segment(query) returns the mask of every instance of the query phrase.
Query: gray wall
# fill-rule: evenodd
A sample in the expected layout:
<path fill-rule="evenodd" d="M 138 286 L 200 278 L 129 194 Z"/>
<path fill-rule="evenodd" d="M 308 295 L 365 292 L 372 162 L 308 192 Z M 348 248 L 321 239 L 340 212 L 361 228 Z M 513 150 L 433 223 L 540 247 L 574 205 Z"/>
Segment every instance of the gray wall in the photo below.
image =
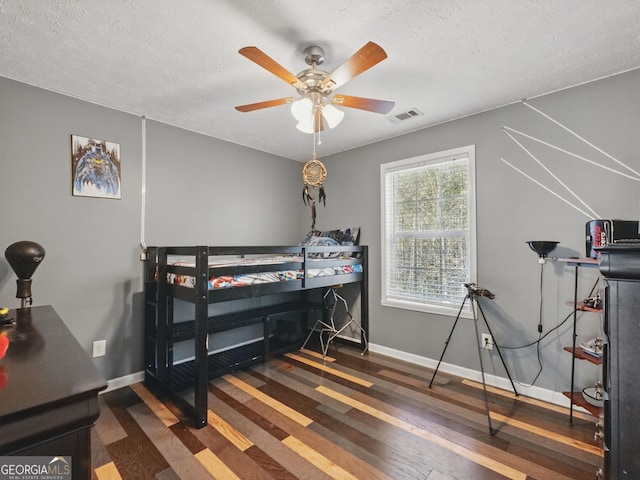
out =
<path fill-rule="evenodd" d="M 52 304 L 82 345 L 89 352 L 93 340 L 107 339 L 107 357 L 95 360 L 108 378 L 139 370 L 142 364 L 139 347 L 142 327 L 134 295 L 140 291 L 142 270 L 138 261 L 140 194 L 140 159 L 141 155 L 140 120 L 136 117 L 0 78 L 0 131 L 2 187 L 0 191 L 0 248 L 3 254 L 6 247 L 15 241 L 30 240 L 41 244 L 46 249 L 46 257 L 33 276 L 32 290 L 34 305 Z M 71 195 L 71 133 L 120 143 L 122 158 L 122 200 L 75 197 Z M 4 258 L 0 262 L 0 305 L 12 307 L 20 306 L 16 294 L 15 275 Z"/>
<path fill-rule="evenodd" d="M 298 220 L 302 207 L 300 169 L 299 163 L 202 135 L 147 121 L 147 227 L 146 244 L 151 245 L 273 245 L 296 244 L 303 238 Z"/>
<path fill-rule="evenodd" d="M 142 123 L 140 118 L 0 78 L 0 137 L 2 174 L 0 248 L 26 238 L 43 244 L 48 256 L 34 276 L 34 304 L 53 304 L 88 353 L 94 340 L 107 338 L 107 356 L 94 361 L 110 379 L 142 370 L 142 267 L 139 257 L 142 174 Z M 503 157 L 559 193 L 562 189 L 500 130 L 504 124 L 600 162 L 613 163 L 525 106 L 516 104 L 322 159 L 327 167 L 327 207 L 319 207 L 317 227 L 323 230 L 353 225 L 362 227 L 361 243 L 370 245 L 370 340 L 376 347 L 437 360 L 454 319 L 380 306 L 380 220 L 379 167 L 381 163 L 470 144 L 476 144 L 479 284 L 495 293 L 497 299 L 485 303 L 485 313 L 499 343 L 517 345 L 537 338 L 540 266 L 525 240 L 560 240 L 555 256 L 584 255 L 584 223 L 589 220 L 498 160 Z M 309 210 L 300 200 L 301 164 L 147 120 L 146 244 L 296 244 L 310 226 Z M 640 117 L 639 71 L 635 71 L 531 100 L 531 103 L 620 160 L 640 170 L 640 147 L 637 134 Z M 529 141 L 525 144 L 603 218 L 639 218 L 638 184 Z M 123 163 L 123 199 L 109 200 L 71 196 L 70 135 L 74 133 L 121 143 Z M 565 303 L 572 295 L 573 269 L 549 262 L 544 269 L 544 329 L 545 333 L 572 310 Z M 537 385 L 559 392 L 568 388 L 570 356 L 561 349 L 571 341 L 568 324 L 544 341 L 541 354 L 545 368 Z M 457 329 L 444 361 L 477 371 L 472 322 L 464 319 Z M 538 368 L 535 349 L 505 351 L 510 372 L 521 382 L 531 382 Z M 15 306 L 15 277 L 3 257 L 0 261 L 0 305 Z M 583 315 L 580 321 L 580 339 L 596 335 L 600 327 L 597 315 Z M 597 277 L 597 271 L 585 271 L 578 298 L 584 298 Z M 488 371 L 504 375 L 495 353 L 486 355 Z M 580 365 L 578 373 L 581 383 L 593 380 L 594 370 Z"/>
<path fill-rule="evenodd" d="M 143 370 L 142 265 L 140 261 L 142 177 L 142 122 L 141 118 L 5 79 L 0 77 L 0 168 L 2 186 L 0 190 L 0 306 L 17 307 L 15 275 L 4 258 L 4 251 L 11 243 L 22 240 L 36 241 L 46 249 L 46 258 L 33 276 L 34 305 L 52 305 L 88 353 L 94 340 L 107 339 L 107 355 L 93 360 L 109 380 Z M 147 191 L 146 244 L 296 244 L 301 237 L 298 163 L 147 120 Z M 114 200 L 71 196 L 70 134 L 76 134 L 120 143 L 122 160 L 122 200 Z"/>
<path fill-rule="evenodd" d="M 564 197 L 571 196 L 502 131 L 502 126 L 507 126 L 614 168 L 616 164 L 537 113 L 520 103 L 433 127 L 323 159 L 327 169 L 327 207 L 319 212 L 320 227 L 357 224 L 362 227 L 361 242 L 370 246 L 370 339 L 376 346 L 438 360 L 454 318 L 380 306 L 380 164 L 470 144 L 476 145 L 478 244 L 478 283 L 497 295 L 494 301 L 481 301 L 489 323 L 499 344 L 515 346 L 537 340 L 540 270 L 536 256 L 524 242 L 531 240 L 554 240 L 562 242 L 552 256 L 585 256 L 585 223 L 589 218 L 567 205 L 500 161 L 500 156 Z M 635 71 L 534 99 L 528 102 L 635 170 L 640 170 L 640 147 L 638 132 L 640 121 L 640 71 Z M 618 218 L 636 220 L 640 217 L 638 183 L 610 173 L 535 142 L 516 138 L 603 218 Z M 556 262 L 544 266 L 543 293 L 544 297 L 543 328 L 545 333 L 572 311 L 564 302 L 573 298 L 573 269 Z M 570 322 L 542 342 L 541 355 L 544 369 L 536 385 L 555 391 L 568 390 L 571 356 L 561 349 L 571 343 Z M 456 329 L 443 361 L 479 371 L 472 320 L 461 320 Z M 519 382 L 530 383 L 538 371 L 536 348 L 504 351 L 510 372 Z M 599 333 L 600 321 L 598 314 L 584 314 L 579 321 L 579 340 L 585 340 Z M 598 275 L 596 270 L 582 270 L 578 299 L 585 299 Z M 584 388 L 598 376 L 597 369 L 583 363 L 578 367 L 579 384 Z M 485 370 L 504 377 L 504 371 L 495 352 L 485 354 Z"/>

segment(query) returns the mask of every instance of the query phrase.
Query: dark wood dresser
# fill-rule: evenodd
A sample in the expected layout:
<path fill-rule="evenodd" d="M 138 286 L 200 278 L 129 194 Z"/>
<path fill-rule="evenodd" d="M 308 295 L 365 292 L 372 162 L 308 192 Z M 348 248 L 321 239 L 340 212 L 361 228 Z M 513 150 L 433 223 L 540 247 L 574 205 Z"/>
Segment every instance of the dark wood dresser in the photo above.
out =
<path fill-rule="evenodd" d="M 637 449 L 640 444 L 640 255 L 640 244 L 614 244 L 601 248 L 601 262 L 600 269 L 605 282 L 604 313 L 604 332 L 607 340 L 604 345 L 603 384 L 605 392 L 604 403 L 604 478 L 612 480 L 625 479 L 640 479 L 640 456 Z"/>
<path fill-rule="evenodd" d="M 9 311 L 9 316 L 18 319 L 18 323 L 8 331 L 11 342 L 6 355 L 0 362 L 0 373 L 3 377 L 3 385 L 0 389 L 0 456 L 59 456 L 72 457 L 72 479 L 91 479 L 90 429 L 99 415 L 97 393 L 107 387 L 106 380 L 51 306 L 39 306 Z"/>

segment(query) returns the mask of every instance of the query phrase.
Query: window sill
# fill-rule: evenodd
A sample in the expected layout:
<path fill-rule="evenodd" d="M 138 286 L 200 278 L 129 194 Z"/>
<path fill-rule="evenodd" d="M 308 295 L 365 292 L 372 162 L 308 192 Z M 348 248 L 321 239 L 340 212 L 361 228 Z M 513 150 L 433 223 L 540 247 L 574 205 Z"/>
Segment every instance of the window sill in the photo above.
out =
<path fill-rule="evenodd" d="M 430 304 L 406 301 L 395 299 L 382 299 L 381 304 L 387 307 L 404 309 L 453 317 L 457 317 L 458 315 L 463 318 L 473 319 L 473 315 L 471 310 L 469 301 L 465 302 L 463 310 L 461 310 L 459 305 L 455 307 L 438 306 Z"/>

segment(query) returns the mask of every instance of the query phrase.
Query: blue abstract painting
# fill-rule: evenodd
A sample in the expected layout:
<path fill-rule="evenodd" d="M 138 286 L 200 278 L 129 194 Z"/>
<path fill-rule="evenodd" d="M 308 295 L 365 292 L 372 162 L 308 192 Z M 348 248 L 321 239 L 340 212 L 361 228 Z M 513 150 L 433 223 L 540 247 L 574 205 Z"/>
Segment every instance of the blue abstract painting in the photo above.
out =
<path fill-rule="evenodd" d="M 72 134 L 72 188 L 74 196 L 83 196 L 116 199 L 121 199 L 121 170 L 120 145 L 116 143 L 79 136 Z"/>

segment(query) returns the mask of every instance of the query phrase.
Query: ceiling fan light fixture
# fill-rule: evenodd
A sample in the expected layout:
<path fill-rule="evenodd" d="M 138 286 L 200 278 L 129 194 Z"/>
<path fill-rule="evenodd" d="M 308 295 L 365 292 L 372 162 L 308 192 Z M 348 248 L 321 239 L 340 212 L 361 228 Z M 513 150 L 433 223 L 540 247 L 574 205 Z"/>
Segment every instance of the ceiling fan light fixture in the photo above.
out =
<path fill-rule="evenodd" d="M 296 126 L 296 128 L 300 131 L 304 133 L 313 134 L 314 132 L 314 117 L 311 115 L 306 118 L 300 120 Z"/>
<path fill-rule="evenodd" d="M 343 120 L 345 113 L 331 105 L 327 104 L 322 107 L 322 114 L 325 120 L 327 121 L 329 128 L 334 128 Z"/>
<path fill-rule="evenodd" d="M 292 103 L 291 110 L 292 114 L 296 120 L 300 122 L 304 122 L 313 117 L 313 103 L 308 97 L 304 97 Z"/>

